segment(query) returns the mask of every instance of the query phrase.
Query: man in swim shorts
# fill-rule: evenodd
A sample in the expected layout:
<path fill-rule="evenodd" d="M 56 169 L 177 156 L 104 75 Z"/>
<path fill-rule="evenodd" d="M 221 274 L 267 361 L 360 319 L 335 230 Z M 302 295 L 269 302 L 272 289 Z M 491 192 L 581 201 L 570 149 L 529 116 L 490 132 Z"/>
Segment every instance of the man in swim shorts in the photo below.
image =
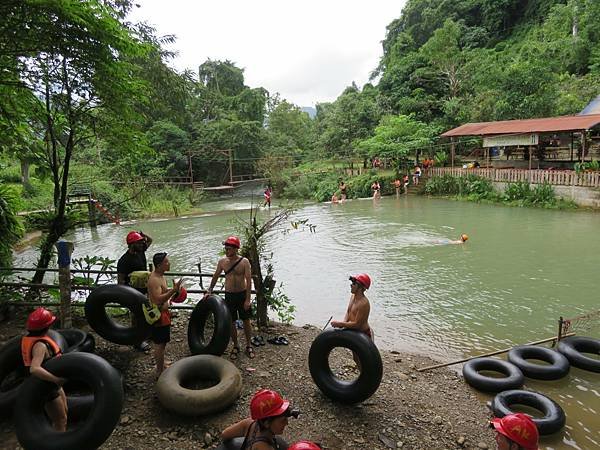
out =
<path fill-rule="evenodd" d="M 148 279 L 148 298 L 151 303 L 157 305 L 160 311 L 160 319 L 151 326 L 151 339 L 154 344 L 154 354 L 156 365 L 156 375 L 160 376 L 163 371 L 169 366 L 165 361 L 165 353 L 166 345 L 170 340 L 171 318 L 169 307 L 171 299 L 179 294 L 181 283 L 181 279 L 173 283 L 173 288 L 169 289 L 164 274 L 170 270 L 170 262 L 166 252 L 161 252 L 153 255 L 153 261 L 154 269 Z"/>
<path fill-rule="evenodd" d="M 243 321 L 243 325 L 246 342 L 246 353 L 249 358 L 254 358 L 255 354 L 251 344 L 252 334 L 252 327 L 250 322 L 251 314 L 251 289 L 252 283 L 251 268 L 250 261 L 237 253 L 241 246 L 240 240 L 235 236 L 230 236 L 223 243 L 225 251 L 225 256 L 219 260 L 211 281 L 210 285 L 204 297 L 211 295 L 221 273 L 225 272 L 225 302 L 231 314 L 232 323 L 231 326 L 231 336 L 233 343 L 233 348 L 230 354 L 231 359 L 236 359 L 239 353 L 240 349 L 238 341 L 237 329 L 235 323 L 238 318 Z"/>
<path fill-rule="evenodd" d="M 347 187 L 344 181 L 342 180 L 341 179 L 339 185 L 341 201 L 343 203 L 347 198 Z"/>

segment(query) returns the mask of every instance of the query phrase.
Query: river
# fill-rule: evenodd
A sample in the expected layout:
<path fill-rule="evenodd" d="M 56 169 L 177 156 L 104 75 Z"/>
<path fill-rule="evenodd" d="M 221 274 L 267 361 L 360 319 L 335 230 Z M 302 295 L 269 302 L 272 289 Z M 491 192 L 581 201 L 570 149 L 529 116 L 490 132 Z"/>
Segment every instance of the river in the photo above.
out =
<path fill-rule="evenodd" d="M 355 200 L 342 204 L 309 204 L 298 209 L 294 218 L 307 220 L 317 228 L 313 234 L 307 229 L 274 232 L 268 236 L 268 249 L 272 252 L 276 278 L 297 308 L 295 323 L 323 326 L 329 317 L 342 318 L 349 298 L 349 274 L 367 272 L 374 281 L 367 294 L 372 304 L 371 321 L 379 347 L 423 354 L 445 361 L 508 347 L 556 335 L 559 315 L 569 318 L 600 309 L 598 298 L 598 256 L 600 252 L 600 215 L 596 213 L 517 208 L 433 199 L 414 196 L 395 198 Z M 97 230 L 79 229 L 67 238 L 75 242 L 75 257 L 90 255 L 108 256 L 117 259 L 124 250 L 124 236 L 132 229 L 141 229 L 155 238 L 152 250 L 169 252 L 173 271 L 194 271 L 200 257 L 205 272 L 213 270 L 224 238 L 236 232 L 237 222 L 248 217 L 249 200 L 244 199 L 219 200 L 204 206 L 208 212 L 203 216 L 100 226 Z M 526 387 L 547 394 L 563 407 L 568 416 L 564 433 L 544 438 L 542 448 L 600 448 L 600 375 L 572 368 L 569 376 L 557 382 L 526 381 Z M 31 249 L 18 254 L 16 264 L 32 264 L 34 255 Z M 600 318 L 596 318 L 593 329 L 579 333 L 599 338 Z M 450 245 L 447 240 L 456 240 L 462 232 L 471 238 L 463 245 Z M 262 217 L 276 215 L 278 208 L 261 212 Z M 483 402 L 491 397 L 481 396 Z"/>

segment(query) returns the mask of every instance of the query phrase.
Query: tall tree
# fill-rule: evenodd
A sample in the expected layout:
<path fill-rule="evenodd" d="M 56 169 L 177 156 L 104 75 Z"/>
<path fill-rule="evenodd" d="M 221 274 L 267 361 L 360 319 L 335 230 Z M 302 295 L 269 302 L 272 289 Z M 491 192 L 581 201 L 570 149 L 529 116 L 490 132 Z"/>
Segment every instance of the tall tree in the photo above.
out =
<path fill-rule="evenodd" d="M 93 131 L 99 118 L 126 117 L 131 110 L 131 98 L 135 95 L 142 96 L 141 85 L 133 75 L 133 67 L 129 61 L 146 50 L 122 21 L 122 12 L 98 0 L 85 1 L 67 0 L 59 2 L 47 0 L 30 0 L 9 3 L 7 21 L 13 26 L 12 35 L 24 37 L 21 43 L 8 48 L 12 53 L 4 58 L 13 62 L 13 77 L 17 80 L 14 89 L 28 91 L 38 100 L 34 117 L 43 125 L 44 159 L 51 173 L 54 184 L 54 215 L 42 244 L 38 267 L 42 269 L 48 266 L 54 244 L 67 229 L 69 225 L 66 215 L 66 207 L 70 165 L 74 153 L 93 137 Z M 33 282 L 42 282 L 44 271 L 37 271 Z M 99 115 L 98 110 L 110 110 L 111 114 Z"/>

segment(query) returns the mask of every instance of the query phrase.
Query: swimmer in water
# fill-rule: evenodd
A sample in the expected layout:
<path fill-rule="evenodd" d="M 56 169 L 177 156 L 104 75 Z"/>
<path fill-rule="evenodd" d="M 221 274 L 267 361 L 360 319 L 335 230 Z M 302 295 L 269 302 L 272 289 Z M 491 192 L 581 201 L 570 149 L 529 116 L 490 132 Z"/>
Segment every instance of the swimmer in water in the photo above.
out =
<path fill-rule="evenodd" d="M 459 240 L 452 240 L 448 242 L 451 244 L 463 244 L 470 238 L 465 234 L 461 234 Z"/>

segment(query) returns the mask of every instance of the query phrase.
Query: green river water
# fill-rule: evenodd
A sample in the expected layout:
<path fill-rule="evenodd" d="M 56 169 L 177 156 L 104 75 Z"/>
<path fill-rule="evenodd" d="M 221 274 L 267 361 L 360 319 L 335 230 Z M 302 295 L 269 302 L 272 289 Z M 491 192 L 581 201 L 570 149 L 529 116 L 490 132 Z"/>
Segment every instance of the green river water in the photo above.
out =
<path fill-rule="evenodd" d="M 270 234 L 268 245 L 272 252 L 276 278 L 297 308 L 295 323 L 323 326 L 329 317 L 342 318 L 349 296 L 348 274 L 368 272 L 374 282 L 367 294 L 372 303 L 371 322 L 379 348 L 424 354 L 443 361 L 447 361 L 554 336 L 559 316 L 569 318 L 598 309 L 598 278 L 600 247 L 600 213 L 524 209 L 404 196 L 377 200 L 355 200 L 342 204 L 310 204 L 299 209 L 295 216 L 316 225 L 316 233 L 297 231 Z M 223 238 L 235 232 L 235 217 L 247 217 L 248 199 L 229 199 L 205 205 L 208 214 L 196 217 L 137 222 L 121 226 L 105 225 L 94 231 L 84 228 L 67 237 L 75 242 L 75 256 L 100 255 L 117 259 L 124 250 L 124 237 L 130 229 L 141 229 L 154 237 L 153 251 L 169 251 L 173 271 L 195 271 L 199 257 L 206 273 L 214 268 Z M 564 432 L 542 439 L 542 449 L 600 449 L 600 374 L 572 368 L 568 377 L 554 382 L 526 381 L 526 387 L 547 394 L 563 407 L 568 416 Z M 17 255 L 17 264 L 32 264 L 34 254 L 29 250 Z M 447 245 L 447 239 L 458 239 L 459 233 L 467 233 L 471 239 L 464 245 Z M 596 319 L 595 327 L 580 334 L 600 338 L 600 320 Z M 275 214 L 278 209 L 274 208 L 263 215 Z M 491 400 L 489 396 L 479 395 L 482 401 Z"/>

